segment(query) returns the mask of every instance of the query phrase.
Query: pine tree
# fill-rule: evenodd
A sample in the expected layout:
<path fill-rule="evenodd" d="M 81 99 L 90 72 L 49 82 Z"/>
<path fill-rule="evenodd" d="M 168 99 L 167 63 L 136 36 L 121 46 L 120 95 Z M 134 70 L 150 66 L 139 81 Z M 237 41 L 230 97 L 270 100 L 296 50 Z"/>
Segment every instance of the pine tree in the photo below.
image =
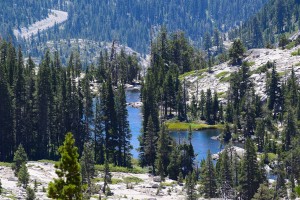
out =
<path fill-rule="evenodd" d="M 213 40 L 213 45 L 217 47 L 218 49 L 219 52 L 220 50 L 221 42 L 222 42 L 220 37 L 220 33 L 218 29 L 214 29 Z"/>
<path fill-rule="evenodd" d="M 190 108 L 190 110 L 192 118 L 192 120 L 195 120 L 197 118 L 198 114 L 198 108 L 195 96 L 193 94 L 191 103 Z"/>
<path fill-rule="evenodd" d="M 90 196 L 91 194 L 91 179 L 93 178 L 95 171 L 94 151 L 91 143 L 85 143 L 84 146 L 84 148 L 81 159 L 80 160 L 81 171 L 82 179 L 83 184 L 87 184 L 88 188 L 88 192 Z"/>
<path fill-rule="evenodd" d="M 37 99 L 38 119 L 38 123 L 37 121 L 38 127 L 37 144 L 37 150 L 38 153 L 35 158 L 42 159 L 48 158 L 49 154 L 48 156 L 49 150 L 48 152 L 49 143 L 51 143 L 50 138 L 49 131 L 49 108 L 51 95 L 52 91 L 51 92 L 50 71 L 50 54 L 48 50 L 47 52 L 44 59 L 40 65 L 38 73 L 37 84 Z"/>
<path fill-rule="evenodd" d="M 297 81 L 297 78 L 295 74 L 294 68 L 293 66 L 291 73 L 291 74 L 287 81 L 286 94 L 286 103 L 288 107 L 289 105 L 295 108 L 298 104 L 298 99 L 299 95 L 298 93 L 299 85 Z"/>
<path fill-rule="evenodd" d="M 213 124 L 213 104 L 211 91 L 212 90 L 208 89 L 206 95 L 205 113 L 205 117 L 208 124 Z"/>
<path fill-rule="evenodd" d="M 191 172 L 187 175 L 186 179 L 186 183 L 185 185 L 187 196 L 187 200 L 195 200 L 197 199 L 197 195 L 196 188 L 195 189 L 197 182 L 196 184 L 196 179 L 195 172 Z"/>
<path fill-rule="evenodd" d="M 252 42 L 251 47 L 263 47 L 263 36 L 260 25 L 259 26 L 258 18 L 256 17 L 254 17 L 252 25 L 253 33 L 251 40 Z"/>
<path fill-rule="evenodd" d="M 181 173 L 182 176 L 182 172 L 180 172 L 179 154 L 179 151 L 177 146 L 175 142 L 173 142 L 171 155 L 170 156 L 170 162 L 167 168 L 168 174 L 170 179 L 175 180 L 177 180 L 180 173 Z"/>
<path fill-rule="evenodd" d="M 283 131 L 284 135 L 284 139 L 283 144 L 284 144 L 284 148 L 286 151 L 290 150 L 291 146 L 292 139 L 297 135 L 298 131 L 297 125 L 296 123 L 294 111 L 292 109 L 288 109 L 288 111 L 285 118 L 285 126 Z"/>
<path fill-rule="evenodd" d="M 169 136 L 168 130 L 166 129 L 165 125 L 162 125 L 162 127 L 160 131 L 158 140 L 157 145 L 157 158 L 156 160 L 157 172 L 161 177 L 162 179 L 167 175 L 168 171 L 167 169 L 170 162 L 170 153 L 171 155 L 170 140 L 171 140 Z"/>
<path fill-rule="evenodd" d="M 58 178 L 53 180 L 55 182 L 50 182 L 48 188 L 48 197 L 56 199 L 82 199 L 82 189 L 81 182 L 80 165 L 78 161 L 79 154 L 77 152 L 77 148 L 75 145 L 75 141 L 71 132 L 66 134 L 64 144 L 59 148 L 59 152 L 61 156 L 59 163 L 55 165 L 56 171 Z"/>
<path fill-rule="evenodd" d="M 280 155 L 278 155 L 278 165 L 276 170 L 277 180 L 276 179 L 275 193 L 274 197 L 279 199 L 283 198 L 287 196 L 287 190 L 285 182 L 286 172 L 285 174 L 284 164 L 281 160 Z"/>
<path fill-rule="evenodd" d="M 27 167 L 25 162 L 23 162 L 20 169 L 19 170 L 17 176 L 18 176 L 18 180 L 19 184 L 23 186 L 23 188 L 26 188 L 29 182 L 29 175 Z"/>
<path fill-rule="evenodd" d="M 265 144 L 265 134 L 266 136 L 265 129 L 265 124 L 263 120 L 262 119 L 258 119 L 260 120 L 257 120 L 255 133 L 256 133 L 257 140 L 258 150 L 260 153 L 263 149 Z"/>
<path fill-rule="evenodd" d="M 231 139 L 232 135 L 229 124 L 227 122 L 225 125 L 225 128 L 223 132 L 223 138 L 224 142 L 229 142 Z"/>
<path fill-rule="evenodd" d="M 268 107 L 270 110 L 274 110 L 274 115 L 272 116 L 276 117 L 277 113 L 278 113 L 281 106 L 282 106 L 281 97 L 281 90 L 279 80 L 280 80 L 279 77 L 278 73 L 277 73 L 275 65 L 273 65 L 272 71 L 268 78 L 267 83 L 267 91 L 266 89 L 268 96 Z"/>
<path fill-rule="evenodd" d="M 114 94 L 111 81 L 109 77 L 107 81 L 107 82 L 103 84 L 101 100 L 101 106 L 103 115 L 103 119 L 105 135 L 105 141 L 106 159 L 113 161 L 116 166 L 117 164 L 117 157 L 115 153 L 117 147 L 118 131 L 117 119 L 115 107 L 115 101 Z"/>
<path fill-rule="evenodd" d="M 17 145 L 21 144 L 20 143 L 25 141 L 25 113 L 24 113 L 26 101 L 25 98 L 25 88 L 24 69 L 23 58 L 21 49 L 19 47 L 18 56 L 18 61 L 16 67 L 16 74 L 13 88 L 14 98 L 13 102 L 14 114 L 14 132 L 16 146 Z"/>
<path fill-rule="evenodd" d="M 201 90 L 200 101 L 199 107 L 200 111 L 200 119 L 203 120 L 205 119 L 205 105 L 206 99 L 205 94 L 203 90 Z"/>
<path fill-rule="evenodd" d="M 130 130 L 128 119 L 128 112 L 127 110 L 125 90 L 124 86 L 119 86 L 119 88 L 115 97 L 115 104 L 117 118 L 118 130 L 118 159 L 118 164 L 119 166 L 130 167 L 131 165 L 131 154 L 130 152 L 132 148 L 130 141 L 132 136 Z"/>
<path fill-rule="evenodd" d="M 242 60 L 242 57 L 245 51 L 245 49 L 241 40 L 240 39 L 236 39 L 233 44 L 229 50 L 229 56 L 232 60 L 232 64 L 235 65 L 240 65 Z"/>
<path fill-rule="evenodd" d="M 12 97 L 11 93 L 10 92 L 8 80 L 6 75 L 4 66 L 0 65 L 0 118 L 1 123 L 0 134 L 0 157 L 1 161 L 11 161 L 13 156 L 12 153 L 15 147 L 14 144 L 14 139 L 12 131 L 13 118 Z"/>
<path fill-rule="evenodd" d="M 210 51 L 209 51 L 212 46 L 212 43 L 210 34 L 207 32 L 206 31 L 204 38 L 204 48 L 207 52 L 210 57 Z"/>
<path fill-rule="evenodd" d="M 202 182 L 204 189 L 203 188 L 203 193 L 205 198 L 213 198 L 217 196 L 217 192 L 216 194 L 217 188 L 217 184 L 216 180 L 215 171 L 211 155 L 210 151 L 207 152 L 207 157 L 205 163 L 203 171 L 202 170 L 203 175 Z"/>
<path fill-rule="evenodd" d="M 84 118 L 85 132 L 84 141 L 88 141 L 90 138 L 92 134 L 91 133 L 91 126 L 93 123 L 93 99 L 92 94 L 90 88 L 89 72 L 87 68 L 86 75 L 86 76 L 83 81 L 83 86 L 84 104 Z"/>
<path fill-rule="evenodd" d="M 272 189 L 271 190 L 267 184 L 260 184 L 260 186 L 257 192 L 252 199 L 253 200 L 273 200 L 274 198 L 274 191 Z"/>
<path fill-rule="evenodd" d="M 12 167 L 14 171 L 16 176 L 17 176 L 21 168 L 24 163 L 26 164 L 28 160 L 27 154 L 26 153 L 21 143 L 18 147 L 18 148 L 14 154 L 13 164 Z"/>
<path fill-rule="evenodd" d="M 150 117 L 147 128 L 147 131 L 145 141 L 145 157 L 147 161 L 147 164 L 152 167 L 152 173 L 155 174 L 155 167 L 156 151 L 156 147 L 157 133 L 156 133 L 152 119 L 152 117 Z"/>
<path fill-rule="evenodd" d="M 221 196 L 224 198 L 229 198 L 229 199 L 233 197 L 233 179 L 231 165 L 229 155 L 229 150 L 226 148 L 222 153 L 221 155 L 220 172 L 219 171 L 220 177 L 220 184 Z"/>
<path fill-rule="evenodd" d="M 194 170 L 194 162 L 196 155 L 195 157 L 194 149 L 192 143 L 192 130 L 190 126 L 189 128 L 188 137 L 188 141 L 183 144 L 180 145 L 179 148 L 181 151 L 180 155 L 179 160 L 181 167 L 184 178 L 185 177 L 191 172 Z"/>
<path fill-rule="evenodd" d="M 2 194 L 3 190 L 1 179 L 0 180 L 0 196 Z"/>
<path fill-rule="evenodd" d="M 26 195 L 26 200 L 35 200 L 36 198 L 35 192 L 31 187 L 27 187 L 26 189 L 26 193 L 27 197 Z"/>
<path fill-rule="evenodd" d="M 217 123 L 215 122 L 218 121 L 219 105 L 218 95 L 216 91 L 214 92 L 213 103 L 212 107 L 213 117 L 213 123 Z"/>
<path fill-rule="evenodd" d="M 111 182 L 111 176 L 110 171 L 109 164 L 107 159 L 105 159 L 104 168 L 104 185 L 102 189 L 103 193 L 106 194 L 107 190 L 109 190 L 108 184 L 112 183 Z"/>
<path fill-rule="evenodd" d="M 100 98 L 99 95 L 96 99 L 96 107 L 95 116 L 94 135 L 94 145 L 95 159 L 96 163 L 100 164 L 104 164 L 104 150 L 105 138 L 104 133 L 103 114 L 103 110 L 101 106 L 103 104 L 100 102 Z"/>
<path fill-rule="evenodd" d="M 257 156 L 254 144 L 250 138 L 246 139 L 245 148 L 246 152 L 242 161 L 241 173 L 240 175 L 239 184 L 241 195 L 242 198 L 246 200 L 251 199 L 254 195 L 259 187 L 260 182 L 259 181 L 260 179 L 259 168 L 257 160 Z"/>

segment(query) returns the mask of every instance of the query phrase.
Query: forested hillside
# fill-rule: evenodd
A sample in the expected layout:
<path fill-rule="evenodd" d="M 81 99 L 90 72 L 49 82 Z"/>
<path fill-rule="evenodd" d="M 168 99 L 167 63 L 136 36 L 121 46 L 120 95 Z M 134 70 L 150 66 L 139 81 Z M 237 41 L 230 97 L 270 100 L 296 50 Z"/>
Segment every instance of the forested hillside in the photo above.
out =
<path fill-rule="evenodd" d="M 300 21 L 299 19 L 300 15 L 300 0 L 272 0 L 267 3 L 257 15 L 253 17 L 245 23 L 240 27 L 231 32 L 230 37 L 232 39 L 236 37 L 240 37 L 244 42 L 247 47 L 252 48 L 259 47 L 263 47 L 269 44 L 270 45 L 279 42 L 279 39 L 282 34 L 286 34 L 288 37 L 292 33 L 299 29 L 299 25 Z"/>
<path fill-rule="evenodd" d="M 93 0 L 88 3 L 85 1 L 78 1 L 69 7 L 70 19 L 66 25 L 67 33 L 62 33 L 62 35 L 68 34 L 71 37 L 85 37 L 96 40 L 110 41 L 114 39 L 118 39 L 123 43 L 140 51 L 147 51 L 149 43 L 151 26 L 166 25 L 169 31 L 184 30 L 191 39 L 198 43 L 205 32 L 212 32 L 214 27 L 226 30 L 237 22 L 242 21 L 251 16 L 262 7 L 266 0 L 244 1 L 237 0 L 231 1 L 226 0 L 218 1 L 209 0 L 201 1 L 190 0 L 186 1 L 177 0 L 173 1 L 150 0 L 140 1 L 133 0 L 125 1 L 120 0 L 114 1 L 101 1 Z"/>
<path fill-rule="evenodd" d="M 35 192 L 40 199 L 52 198 L 57 199 L 148 199 L 154 197 L 158 199 L 189 199 L 210 198 L 255 200 L 294 199 L 300 195 L 300 82 L 300 30 L 300 0 L 186 0 L 121 0 L 27 1 L 2 3 L 8 8 L 1 12 L 3 19 L 3 31 L 0 45 L 0 198 L 36 199 Z M 59 24 L 54 22 L 52 27 L 26 38 L 10 38 L 11 29 L 27 26 L 46 17 L 49 9 L 63 10 L 65 18 Z M 36 64 L 30 55 L 40 57 L 40 62 Z M 147 53 L 150 60 L 141 59 L 143 53 Z M 247 50 L 247 47 L 264 47 L 268 48 Z M 228 35 L 231 41 L 224 42 Z M 137 53 L 125 45 L 141 52 Z"/>
<path fill-rule="evenodd" d="M 257 12 L 268 0 L 254 0 L 250 1 L 242 0 L 233 0 L 235 1 L 223 0 L 219 1 L 211 0 L 200 1 L 194 0 L 183 1 L 179 0 L 169 0 L 165 1 L 157 0 L 149 0 L 139 1 L 131 0 L 125 1 L 119 0 L 115 1 L 109 0 L 105 1 L 91 0 L 83 0 L 79 1 L 60 1 L 59 5 L 55 0 L 48 3 L 43 2 L 39 3 L 32 2 L 27 7 L 31 9 L 38 7 L 32 15 L 32 23 L 36 20 L 45 17 L 47 8 L 55 8 L 64 10 L 69 13 L 69 20 L 64 24 L 62 29 L 56 27 L 48 31 L 46 35 L 38 40 L 37 43 L 51 40 L 76 38 L 89 39 L 97 41 L 111 41 L 115 39 L 120 41 L 120 43 L 128 46 L 140 52 L 149 52 L 149 45 L 151 28 L 154 27 L 153 34 L 159 30 L 158 26 L 164 25 L 171 31 L 184 30 L 189 38 L 198 46 L 202 44 L 201 36 L 203 38 L 205 32 L 212 33 L 215 28 L 225 31 L 237 24 L 247 19 Z M 22 18 L 24 12 L 24 16 L 30 15 L 31 10 L 21 9 L 26 3 L 20 4 L 20 6 L 15 5 L 21 14 L 17 17 L 11 12 L 5 13 L 10 16 L 14 19 L 9 20 L 9 30 L 4 32 L 11 33 L 11 28 L 29 24 L 28 20 Z M 13 9 L 12 3 L 6 7 Z M 34 46 L 37 44 L 31 43 L 30 45 Z M 16 25 L 15 18 L 18 20 Z"/>
<path fill-rule="evenodd" d="M 10 1 L 1 1 L 1 5 L 2 9 L 0 11 L 0 19 L 1 23 L 0 32 L 0 36 L 4 37 L 5 38 L 13 35 L 12 31 L 14 27 L 15 28 L 26 27 L 31 24 L 44 18 L 48 15 L 48 9 L 52 7 L 52 5 L 57 4 L 55 2 L 51 3 L 53 1 L 47 1 L 39 0 L 35 1 L 21 0 L 14 0 Z"/>

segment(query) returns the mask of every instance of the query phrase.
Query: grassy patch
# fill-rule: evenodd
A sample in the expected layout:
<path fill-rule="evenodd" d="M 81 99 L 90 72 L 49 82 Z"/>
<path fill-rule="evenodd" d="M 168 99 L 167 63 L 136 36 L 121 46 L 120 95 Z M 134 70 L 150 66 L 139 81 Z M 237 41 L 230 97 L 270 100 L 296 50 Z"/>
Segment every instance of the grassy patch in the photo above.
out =
<path fill-rule="evenodd" d="M 185 73 L 179 76 L 179 80 L 183 81 L 182 80 L 186 77 L 189 76 L 193 76 L 198 75 L 198 77 L 202 76 L 203 73 L 207 71 L 207 69 L 202 69 L 200 70 L 196 70 L 188 72 Z"/>
<path fill-rule="evenodd" d="M 250 72 L 250 75 L 254 74 L 258 74 L 265 73 L 270 69 L 272 68 L 273 64 L 270 62 L 266 63 L 266 64 L 259 67 L 257 69 Z"/>
<path fill-rule="evenodd" d="M 122 179 L 112 178 L 111 180 L 111 184 L 118 184 L 124 182 Z M 102 182 L 104 181 L 104 178 L 96 178 L 92 179 L 92 181 L 93 183 Z"/>
<path fill-rule="evenodd" d="M 38 160 L 38 162 L 45 163 L 57 164 L 58 162 L 59 161 L 48 160 L 42 159 L 44 160 Z"/>
<path fill-rule="evenodd" d="M 267 153 L 269 162 L 272 162 L 278 158 L 278 156 L 276 154 L 272 153 Z M 260 154 L 258 157 L 261 159 L 264 159 L 264 154 Z"/>
<path fill-rule="evenodd" d="M 290 50 L 291 49 L 296 46 L 296 42 L 294 41 L 291 42 L 286 45 L 286 49 Z"/>
<path fill-rule="evenodd" d="M 256 65 L 255 64 L 255 62 L 254 61 L 248 62 L 249 61 L 243 63 L 243 64 L 249 67 Z"/>
<path fill-rule="evenodd" d="M 298 49 L 298 50 L 291 53 L 292 56 L 299 56 L 300 54 L 300 49 Z"/>
<path fill-rule="evenodd" d="M 177 182 L 175 181 L 171 181 L 173 182 L 162 182 L 161 185 L 166 187 L 170 187 L 177 184 Z"/>
<path fill-rule="evenodd" d="M 205 75 L 201 75 L 197 78 L 200 79 L 201 79 L 205 77 Z"/>
<path fill-rule="evenodd" d="M 111 179 L 112 183 L 110 184 L 115 184 L 113 185 L 121 183 L 124 181 L 121 179 L 113 178 Z"/>
<path fill-rule="evenodd" d="M 12 167 L 12 163 L 4 162 L 0 162 L 0 166 L 7 167 Z"/>
<path fill-rule="evenodd" d="M 220 73 L 216 75 L 216 79 L 217 77 L 218 79 L 224 77 L 230 73 L 231 72 L 226 71 L 222 71 L 224 72 L 220 72 Z"/>
<path fill-rule="evenodd" d="M 168 130 L 173 131 L 187 131 L 191 125 L 191 129 L 194 131 L 198 130 L 215 129 L 223 129 L 223 125 L 219 124 L 215 125 L 201 124 L 197 123 L 193 123 L 175 122 L 166 122 L 166 126 L 168 127 Z"/>
<path fill-rule="evenodd" d="M 7 196 L 6 197 L 12 200 L 17 200 L 16 196 L 12 194 L 11 194 Z"/>
<path fill-rule="evenodd" d="M 248 63 L 249 68 L 250 67 L 255 65 L 255 62 L 253 61 L 249 62 Z"/>
<path fill-rule="evenodd" d="M 273 160 L 277 159 L 277 155 L 273 153 L 268 153 L 268 157 L 270 162 L 275 161 Z"/>
<path fill-rule="evenodd" d="M 232 75 L 220 78 L 220 82 L 229 82 L 231 80 L 231 76 Z"/>
<path fill-rule="evenodd" d="M 295 66 L 300 66 L 300 62 L 298 63 L 296 63 Z"/>
<path fill-rule="evenodd" d="M 125 183 L 137 183 L 135 184 L 139 183 L 144 182 L 144 180 L 140 179 L 141 178 L 130 176 L 132 177 L 124 177 L 123 179 Z"/>
<path fill-rule="evenodd" d="M 194 75 L 196 71 L 189 71 L 191 72 L 187 72 L 179 76 L 179 79 L 182 80 L 186 77 L 189 76 Z"/>
<path fill-rule="evenodd" d="M 93 183 L 102 182 L 104 181 L 104 178 L 97 178 L 99 177 L 92 179 L 92 181 Z"/>
<path fill-rule="evenodd" d="M 286 72 L 280 72 L 277 74 L 281 77 L 282 77 L 287 74 L 286 73 Z"/>
<path fill-rule="evenodd" d="M 147 171 L 147 170 L 137 166 L 135 166 L 132 168 L 128 168 L 116 166 L 112 165 L 114 164 L 109 164 L 110 171 L 113 172 L 117 172 L 130 173 L 139 174 L 146 173 Z M 104 171 L 104 165 L 95 165 L 95 169 L 99 171 Z"/>

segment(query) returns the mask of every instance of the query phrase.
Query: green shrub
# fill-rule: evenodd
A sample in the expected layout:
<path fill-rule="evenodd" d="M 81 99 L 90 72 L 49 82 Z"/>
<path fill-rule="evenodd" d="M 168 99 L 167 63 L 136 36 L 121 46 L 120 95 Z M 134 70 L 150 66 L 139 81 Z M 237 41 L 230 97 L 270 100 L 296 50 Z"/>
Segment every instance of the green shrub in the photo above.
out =
<path fill-rule="evenodd" d="M 133 166 L 133 168 L 128 168 L 116 166 L 112 165 L 114 164 L 109 164 L 109 168 L 111 172 L 119 172 L 128 173 L 141 174 L 146 173 L 146 170 L 138 166 Z M 99 171 L 104 171 L 104 165 L 95 165 L 95 169 Z"/>
<path fill-rule="evenodd" d="M 141 179 L 139 179 L 141 178 L 130 176 L 132 177 L 124 177 L 123 180 L 127 183 L 137 183 L 135 184 L 140 183 L 145 181 Z"/>
<path fill-rule="evenodd" d="M 0 162 L 0 166 L 5 167 L 12 167 L 12 163 L 4 162 Z"/>
<path fill-rule="evenodd" d="M 290 50 L 291 49 L 296 46 L 296 42 L 295 41 L 291 41 L 293 42 L 289 42 L 286 46 L 286 49 Z"/>
<path fill-rule="evenodd" d="M 298 50 L 291 53 L 292 56 L 299 56 L 300 54 L 300 49 L 298 49 Z"/>
<path fill-rule="evenodd" d="M 230 73 L 231 72 L 225 71 L 221 72 L 215 76 L 217 77 L 215 78 L 220 78 L 224 77 Z"/>

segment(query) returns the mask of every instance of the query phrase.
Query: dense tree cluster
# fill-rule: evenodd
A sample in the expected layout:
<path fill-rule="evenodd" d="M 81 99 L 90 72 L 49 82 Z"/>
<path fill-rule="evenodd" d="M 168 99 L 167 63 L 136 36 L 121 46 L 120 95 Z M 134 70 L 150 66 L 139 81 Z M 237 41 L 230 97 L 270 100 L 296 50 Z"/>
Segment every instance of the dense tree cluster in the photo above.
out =
<path fill-rule="evenodd" d="M 229 81 L 230 85 L 224 105 L 219 101 L 217 93 L 209 89 L 205 92 L 201 91 L 188 100 L 185 85 L 184 73 L 192 69 L 196 75 L 197 69 L 208 68 L 207 57 L 203 57 L 203 62 L 198 65 L 194 64 L 197 54 L 187 54 L 186 58 L 192 58 L 187 66 L 195 66 L 186 71 L 172 59 L 172 37 L 168 36 L 163 29 L 156 41 L 152 42 L 152 54 L 151 66 L 148 70 L 142 90 L 143 110 L 143 130 L 140 140 L 140 160 L 142 166 L 151 166 L 152 172 L 161 176 L 181 181 L 181 177 L 187 178 L 187 195 L 190 200 L 194 198 L 194 179 L 200 183 L 199 193 L 207 198 L 221 197 L 225 199 L 239 197 L 243 199 L 262 198 L 271 198 L 269 192 L 274 196 L 280 198 L 286 196 L 287 185 L 283 179 L 289 179 L 291 183 L 290 188 L 294 191 L 299 171 L 296 165 L 297 161 L 296 154 L 298 148 L 296 144 L 299 139 L 297 123 L 299 119 L 300 108 L 299 103 L 299 84 L 293 69 L 286 75 L 287 79 L 283 81 L 276 69 L 276 64 L 269 62 L 261 68 L 261 73 L 265 73 L 266 81 L 266 93 L 267 97 L 264 101 L 256 92 L 250 76 L 254 72 L 250 71 L 249 63 L 241 61 L 244 48 L 241 40 L 236 40 L 231 49 L 232 63 L 239 65 L 238 71 L 231 74 Z M 245 143 L 245 153 L 242 159 L 230 145 L 220 154 L 216 165 L 213 164 L 210 152 L 208 152 L 207 159 L 200 164 L 200 170 L 198 170 L 193 161 L 194 157 L 191 141 L 192 132 L 190 131 L 188 140 L 183 143 L 176 144 L 165 136 L 167 129 L 164 122 L 175 119 L 188 122 L 202 120 L 209 124 L 225 123 L 222 138 L 227 146 L 229 141 L 235 141 L 240 137 Z M 266 187 L 266 178 L 265 165 L 271 163 L 277 177 L 276 186 L 272 189 Z M 268 157 L 277 155 L 279 164 L 274 164 L 274 158 Z M 283 131 L 278 129 L 278 123 L 283 125 Z M 257 160 L 258 156 L 257 151 L 262 154 L 261 160 Z M 176 85 L 179 81 L 180 86 L 177 93 Z M 169 76 L 175 70 L 175 76 Z M 192 173 L 196 173 L 196 177 L 192 177 Z"/>
<path fill-rule="evenodd" d="M 114 90 L 111 81 L 112 74 L 108 68 L 103 72 L 100 63 L 98 67 L 90 67 L 83 73 L 81 64 L 79 57 L 71 55 L 69 62 L 67 67 L 63 67 L 60 62 L 58 54 L 51 55 L 48 51 L 37 69 L 30 57 L 25 65 L 20 48 L 17 52 L 11 43 L 1 41 L 0 82 L 0 117 L 1 121 L 0 138 L 1 147 L 0 151 L 1 161 L 12 161 L 14 152 L 20 144 L 22 144 L 30 159 L 58 159 L 57 149 L 62 144 L 65 134 L 70 131 L 74 134 L 74 138 L 81 154 L 85 142 L 92 142 L 95 152 L 95 160 L 99 163 L 104 164 L 104 152 L 109 161 L 121 166 L 130 166 L 130 152 L 131 148 L 130 141 L 131 136 L 127 117 L 126 100 L 123 84 L 129 81 L 125 78 L 120 81 L 116 81 L 117 83 L 121 82 L 117 90 Z M 101 87 L 95 98 L 92 92 L 90 83 L 96 79 L 100 83 Z M 106 65 L 114 66 L 114 59 Z M 107 76 L 107 79 L 99 78 L 99 76 Z M 131 65 L 124 64 L 125 69 Z M 84 73 L 84 79 L 80 76 Z"/>
<path fill-rule="evenodd" d="M 244 42 L 247 47 L 252 48 L 262 47 L 266 46 L 269 47 L 277 42 L 282 38 L 282 34 L 288 33 L 292 33 L 297 30 L 300 21 L 299 18 L 300 2 L 296 0 L 286 0 L 288 1 L 280 0 L 270 0 L 259 12 L 258 14 L 253 16 L 250 20 L 247 21 L 241 26 L 232 31 L 229 35 L 231 40 L 236 37 L 240 37 Z"/>
<path fill-rule="evenodd" d="M 269 62 L 260 68 L 260 72 L 266 75 L 266 99 L 262 99 L 257 93 L 251 79 L 250 63 L 242 61 L 244 50 L 242 40 L 236 39 L 229 51 L 232 64 L 239 66 L 237 71 L 230 75 L 228 94 L 220 102 L 217 91 L 197 89 L 196 94 L 189 98 L 185 77 L 191 73 L 196 75 L 205 71 L 209 72 L 214 62 L 214 56 L 211 52 L 213 44 L 219 47 L 219 34 L 216 29 L 212 38 L 208 32 L 204 44 L 205 52 L 197 51 L 185 37 L 183 32 L 168 33 L 164 26 L 151 40 L 151 56 L 150 65 L 143 79 L 141 91 L 143 122 L 140 138 L 139 159 L 141 167 L 149 166 L 150 172 L 163 178 L 168 177 L 181 183 L 186 178 L 185 186 L 188 199 L 196 199 L 199 194 L 207 198 L 240 199 L 263 199 L 282 198 L 286 196 L 289 188 L 293 196 L 298 190 L 297 184 L 300 180 L 299 156 L 300 149 L 299 144 L 300 96 L 299 83 L 293 68 L 283 79 L 277 71 L 275 63 Z M 79 57 L 76 53 L 71 54 L 67 67 L 62 66 L 57 51 L 53 56 L 47 51 L 38 69 L 30 57 L 25 64 L 20 47 L 17 52 L 12 44 L 1 40 L 0 53 L 0 119 L 1 123 L 0 136 L 0 161 L 14 161 L 14 168 L 21 184 L 26 187 L 29 179 L 26 164 L 27 159 L 57 159 L 61 153 L 61 163 L 57 165 L 59 178 L 50 184 L 49 196 L 56 198 L 66 198 L 59 195 L 82 197 L 82 184 L 87 184 L 90 195 L 95 163 L 105 164 L 104 186 L 101 190 L 107 194 L 111 193 L 108 186 L 110 182 L 109 163 L 119 166 L 131 167 L 130 141 L 131 137 L 126 106 L 125 83 L 131 83 L 139 76 L 139 67 L 134 57 L 127 56 L 123 50 L 117 55 L 113 46 L 110 54 L 106 51 L 101 54 L 98 64 L 89 66 L 84 71 Z M 196 156 L 192 143 L 193 135 L 191 125 L 187 140 L 174 141 L 170 138 L 167 125 L 168 120 L 187 122 L 204 122 L 211 125 L 219 123 L 224 125 L 222 136 L 225 148 L 219 155 L 218 161 L 214 164 L 211 153 L 207 152 L 207 158 L 201 162 L 200 166 L 196 166 L 195 160 Z M 267 163 L 272 167 L 277 179 L 274 188 L 268 187 L 265 169 Z M 229 143 L 238 139 L 244 142 L 245 153 L 241 157 Z M 77 175 L 71 178 L 75 186 L 65 184 L 68 174 L 63 174 L 71 169 Z M 98 92 L 93 94 L 91 84 L 99 84 Z M 277 31 L 282 32 L 283 25 L 278 22 Z M 254 30 L 257 38 L 260 34 Z M 78 159 L 82 153 L 79 165 Z"/>
<path fill-rule="evenodd" d="M 55 0 L 46 2 L 42 1 L 26 1 L 15 1 L 5 2 L 3 7 L 7 8 L 1 11 L 0 16 L 4 26 L 1 27 L 4 36 L 13 36 L 12 29 L 15 28 L 26 27 L 36 21 L 45 18 L 48 13 L 48 9 L 57 9 L 67 11 L 69 15 L 63 29 L 56 25 L 44 34 L 40 33 L 37 38 L 37 41 L 31 41 L 27 43 L 33 52 L 39 45 L 39 43 L 51 40 L 78 38 L 90 39 L 97 41 L 111 41 L 116 39 L 140 52 L 147 53 L 150 39 L 150 30 L 153 26 L 153 33 L 157 31 L 156 27 L 165 24 L 170 31 L 185 30 L 189 36 L 195 43 L 202 44 L 201 38 L 204 38 L 205 32 L 213 33 L 214 29 L 216 28 L 224 32 L 255 14 L 268 0 L 252 0 L 251 2 L 244 0 L 237 0 L 231 1 L 227 0 L 217 1 L 210 0 L 200 1 L 194 0 L 182 1 L 178 0 L 156 1 L 147 0 L 141 1 L 137 1 L 131 0 L 127 1 L 117 0 L 99 1 L 95 0 L 89 1 L 85 0 L 77 1 Z"/>
<path fill-rule="evenodd" d="M 35 1 L 30 1 L 23 0 L 19 1 L 5 1 L 1 2 L 1 6 L 6 9 L 1 9 L 0 14 L 0 18 L 2 25 L 0 28 L 0 36 L 5 38 L 12 37 L 13 35 L 13 29 L 19 29 L 22 27 L 27 27 L 32 24 L 47 17 L 49 11 L 47 10 L 56 4 L 57 4 L 57 1 L 50 1 L 46 2 L 41 0 Z"/>

